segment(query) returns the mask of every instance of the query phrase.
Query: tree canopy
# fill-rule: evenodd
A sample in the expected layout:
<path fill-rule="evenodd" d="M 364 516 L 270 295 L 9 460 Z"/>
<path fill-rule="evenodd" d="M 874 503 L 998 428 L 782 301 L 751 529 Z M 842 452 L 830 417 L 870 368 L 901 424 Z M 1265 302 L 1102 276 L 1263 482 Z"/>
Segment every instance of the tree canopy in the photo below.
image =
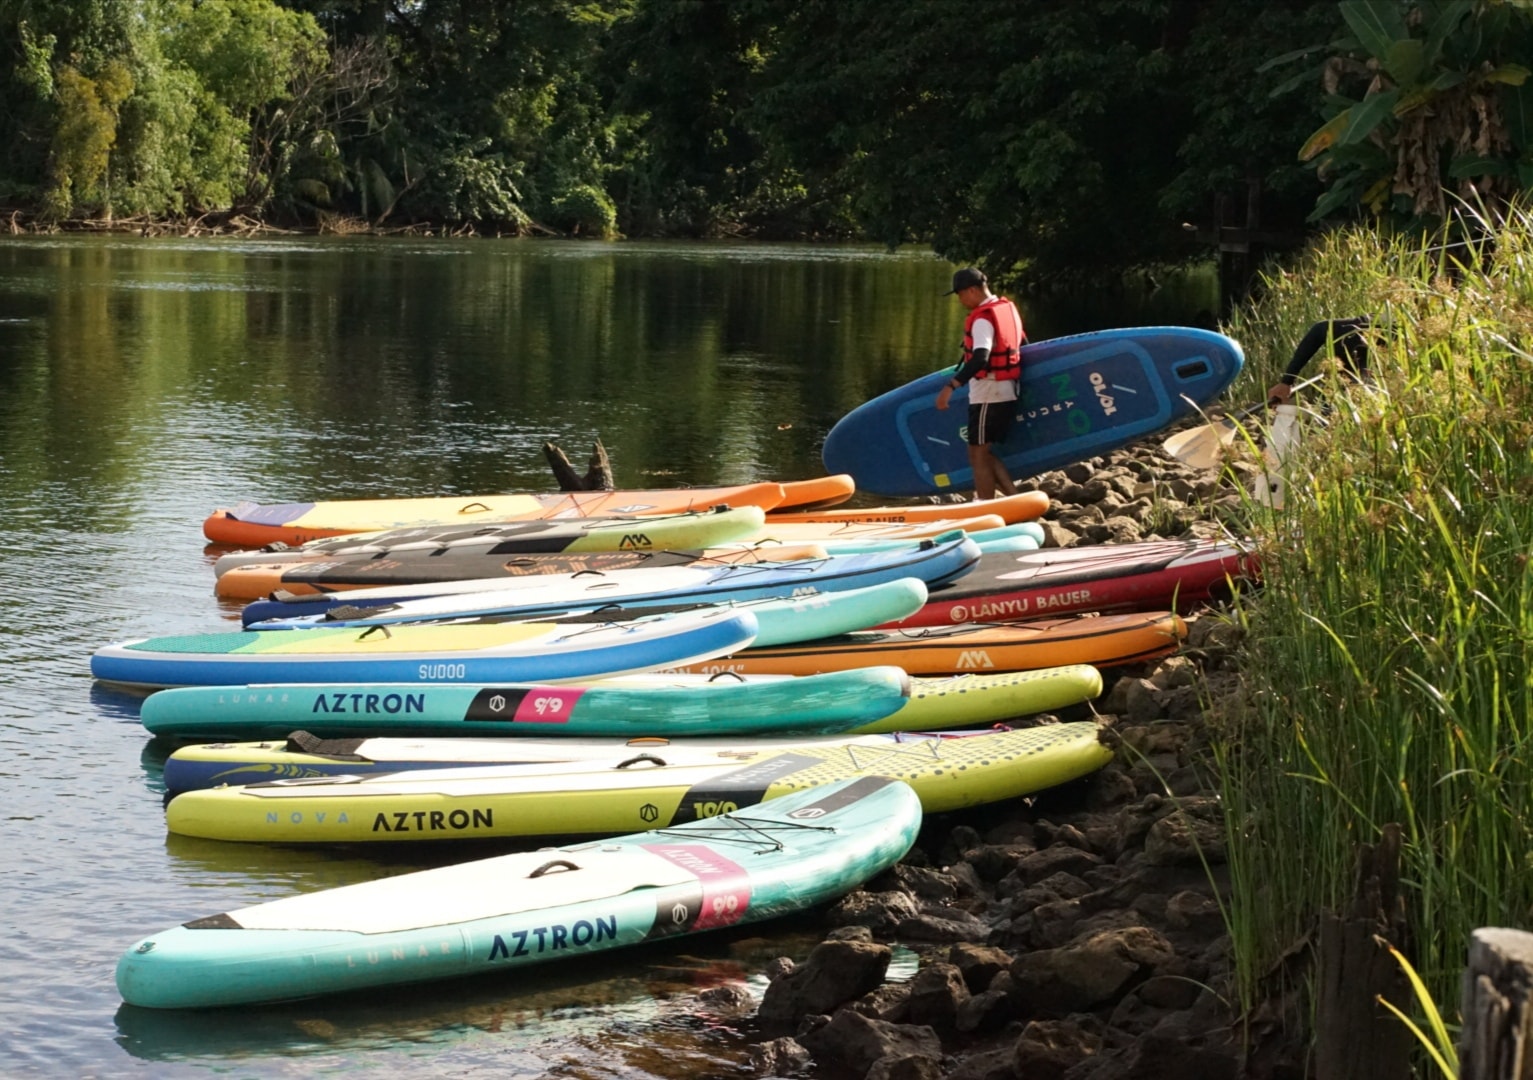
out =
<path fill-rule="evenodd" d="M 1497 193 L 1533 184 L 1533 135 L 1523 79 L 1533 58 L 1529 11 L 1507 0 L 1317 4 L 1244 0 L 984 0 L 960 9 L 925 0 L 438 0 L 0 0 L 0 202 L 43 219 L 240 213 L 283 223 L 353 220 L 384 227 L 420 222 L 506 235 L 536 231 L 599 237 L 739 235 L 929 243 L 946 258 L 982 265 L 995 276 L 1049 281 L 1201 256 L 1183 223 L 1207 227 L 1218 195 L 1240 202 L 1259 192 L 1263 228 L 1291 232 L 1334 213 L 1442 213 L 1438 192 L 1462 179 Z"/>

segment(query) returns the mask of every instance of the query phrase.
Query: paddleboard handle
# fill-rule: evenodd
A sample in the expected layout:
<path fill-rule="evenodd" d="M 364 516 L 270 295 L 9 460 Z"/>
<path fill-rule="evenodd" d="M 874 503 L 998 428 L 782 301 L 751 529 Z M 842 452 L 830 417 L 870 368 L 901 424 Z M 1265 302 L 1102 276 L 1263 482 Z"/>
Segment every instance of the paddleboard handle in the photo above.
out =
<path fill-rule="evenodd" d="M 391 638 L 392 634 L 388 629 L 387 625 L 379 623 L 369 627 L 360 634 L 356 640 L 361 641 L 376 631 L 382 631 L 385 638 Z"/>
<path fill-rule="evenodd" d="M 562 859 L 556 859 L 543 864 L 528 874 L 528 878 L 537 878 L 551 871 L 560 870 L 576 871 L 580 869 L 578 865 L 568 860 Z"/>
<path fill-rule="evenodd" d="M 479 501 L 475 501 L 465 505 L 457 512 L 461 514 L 479 511 L 489 511 L 491 508 L 483 502 Z"/>
<path fill-rule="evenodd" d="M 667 763 L 661 758 L 646 753 L 640 754 L 621 762 L 615 766 L 616 769 L 625 769 L 631 765 L 643 763 L 649 763 L 664 767 Z"/>

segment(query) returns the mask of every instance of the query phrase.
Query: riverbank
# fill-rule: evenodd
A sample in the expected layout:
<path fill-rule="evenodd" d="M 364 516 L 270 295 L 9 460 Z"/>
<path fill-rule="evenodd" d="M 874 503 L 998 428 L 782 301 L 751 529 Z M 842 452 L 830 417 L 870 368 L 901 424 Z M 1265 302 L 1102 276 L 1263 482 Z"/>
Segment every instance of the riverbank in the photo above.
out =
<path fill-rule="evenodd" d="M 1256 470 L 1253 451 L 1239 449 L 1222 474 L 1188 474 L 1149 448 L 1039 479 L 1051 496 L 1051 543 L 1111 542 L 1225 527 L 1258 546 L 1265 582 L 1227 608 L 1199 612 L 1183 654 L 1152 670 L 1118 673 L 1098 706 L 1119 758 L 1093 778 L 993 816 L 934 823 L 902 868 L 837 907 L 824 950 L 771 984 L 757 1013 L 763 1067 L 810 1058 L 855 1076 L 1066 1076 L 1074 1080 L 1169 1076 L 1298 1077 L 1340 1060 L 1405 1063 L 1416 1048 L 1409 1030 L 1375 1001 L 1420 1011 L 1387 947 L 1410 960 L 1452 1026 L 1468 935 L 1479 926 L 1524 926 L 1533 895 L 1521 858 L 1533 829 L 1530 767 L 1533 597 L 1533 407 L 1533 229 L 1518 215 L 1479 248 L 1335 233 L 1290 268 L 1274 272 L 1226 330 L 1244 344 L 1250 361 L 1231 398 L 1261 398 L 1312 321 L 1363 312 L 1375 314 L 1370 383 L 1352 387 L 1332 377 L 1306 402 L 1303 444 L 1290 454 L 1287 506 L 1274 513 L 1240 493 Z M 1356 903 L 1360 854 L 1396 847 L 1400 866 L 1377 869 L 1391 888 L 1385 902 Z M 887 940 L 918 950 L 922 968 L 909 982 L 890 987 L 877 977 Z M 1116 492 L 1127 503 L 1143 492 L 1164 494 L 1132 515 L 1100 502 Z M 1343 923 L 1361 934 L 1357 956 L 1341 944 Z M 1345 1026 L 1313 1021 L 1345 1010 Z"/>
<path fill-rule="evenodd" d="M 1205 607 L 1189 616 L 1189 640 L 1180 654 L 1155 664 L 1110 672 L 1105 693 L 1094 705 L 1116 759 L 1090 778 L 1014 803 L 932 818 L 902 864 L 839 903 L 825 915 L 826 939 L 798 966 L 782 960 L 754 1015 L 752 1061 L 762 1075 L 790 1075 L 812 1065 L 817 1076 L 1006 1078 L 1045 1075 L 1097 1080 L 1122 1077 L 1303 1075 L 1303 1049 L 1278 1036 L 1251 1042 L 1252 1029 L 1242 1027 L 1226 911 L 1229 894 L 1225 825 L 1211 753 L 1210 702 L 1239 693 L 1241 629 L 1222 607 Z M 1250 508 L 1234 482 L 1249 466 L 1221 477 L 1180 465 L 1152 444 L 1039 477 L 1034 485 L 1052 496 L 1045 526 L 1051 546 L 1223 533 Z M 884 982 L 895 942 L 918 953 L 921 966 L 908 982 Z M 749 1011 L 738 995 L 714 989 L 699 1005 L 707 1010 Z M 1091 715 L 1086 706 L 1038 722 Z"/>
<path fill-rule="evenodd" d="M 20 209 L 0 209 L 7 233 L 14 236 L 71 234 L 193 238 L 226 237 L 240 238 L 326 235 L 347 236 L 401 236 L 463 238 L 483 235 L 470 223 L 452 226 L 430 223 L 385 225 L 364 219 L 320 211 L 310 224 L 291 222 L 279 224 L 234 211 L 209 212 L 186 218 L 170 218 L 144 215 L 117 217 L 51 219 Z M 550 229 L 530 224 L 528 235 L 564 236 Z"/>

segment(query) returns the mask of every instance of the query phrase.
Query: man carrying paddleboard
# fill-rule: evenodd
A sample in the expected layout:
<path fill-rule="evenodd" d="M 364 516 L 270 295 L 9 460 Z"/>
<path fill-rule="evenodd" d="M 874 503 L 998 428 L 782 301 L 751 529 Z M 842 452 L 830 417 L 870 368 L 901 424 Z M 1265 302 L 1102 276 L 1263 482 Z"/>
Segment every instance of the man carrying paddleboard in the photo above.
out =
<path fill-rule="evenodd" d="M 1015 419 L 1020 367 L 1020 349 L 1027 341 L 1020 313 L 1011 300 L 991 294 L 985 273 L 971 266 L 954 272 L 949 295 L 955 295 L 969 312 L 965 325 L 962 363 L 934 400 L 936 409 L 946 410 L 952 393 L 966 383 L 970 384 L 967 447 L 977 501 L 993 499 L 997 490 L 1008 496 L 1017 492 L 1005 464 L 993 448 L 1004 442 Z"/>

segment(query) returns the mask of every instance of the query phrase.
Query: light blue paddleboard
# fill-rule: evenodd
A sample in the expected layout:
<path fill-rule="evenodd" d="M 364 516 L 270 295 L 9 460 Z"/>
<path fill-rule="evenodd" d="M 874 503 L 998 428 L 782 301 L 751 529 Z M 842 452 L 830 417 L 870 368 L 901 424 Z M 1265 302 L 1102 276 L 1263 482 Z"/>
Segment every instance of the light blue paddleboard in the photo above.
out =
<path fill-rule="evenodd" d="M 1239 343 L 1221 334 L 1187 327 L 1148 327 L 1102 331 L 1047 340 L 1023 347 L 1017 420 L 1000 454 L 1013 477 L 1025 478 L 1117 449 L 1162 430 L 1217 398 L 1239 374 L 1245 360 Z M 828 434 L 821 456 L 829 469 L 854 476 L 859 491 L 895 496 L 916 496 L 973 488 L 967 454 L 968 387 L 953 392 L 947 410 L 936 410 L 935 398 L 954 370 L 946 367 L 864 403 L 841 419 Z"/>
<path fill-rule="evenodd" d="M 586 625 L 533 622 L 371 627 L 361 631 L 347 627 L 313 629 L 300 633 L 287 631 L 192 634 L 133 640 L 101 646 L 90 657 L 91 674 L 98 680 L 149 687 L 200 686 L 308 682 L 560 682 L 674 666 L 687 662 L 675 656 L 718 657 L 752 643 L 759 625 L 749 610 L 715 607 L 608 624 Z"/>

